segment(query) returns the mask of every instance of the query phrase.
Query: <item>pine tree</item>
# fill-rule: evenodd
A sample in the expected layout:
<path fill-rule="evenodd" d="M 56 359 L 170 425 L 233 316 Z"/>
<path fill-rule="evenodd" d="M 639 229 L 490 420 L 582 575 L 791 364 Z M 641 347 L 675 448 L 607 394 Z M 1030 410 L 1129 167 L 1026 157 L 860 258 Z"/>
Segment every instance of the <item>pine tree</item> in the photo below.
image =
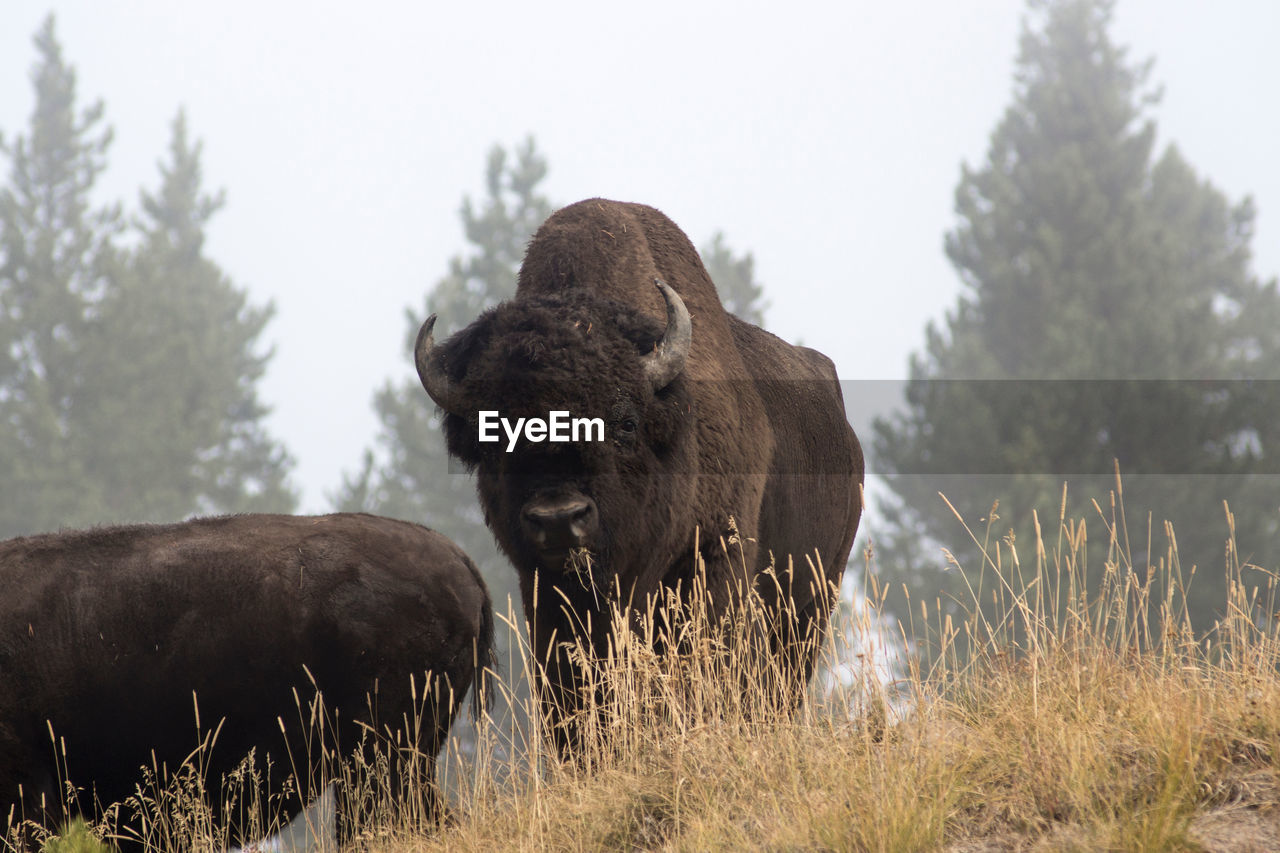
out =
<path fill-rule="evenodd" d="M 705 244 L 700 251 L 701 257 L 727 311 L 745 321 L 760 326 L 764 325 L 764 314 L 767 304 L 762 302 L 763 286 L 755 280 L 754 256 L 749 252 L 737 257 L 726 243 L 723 233 L 717 232 L 709 243 Z"/>
<path fill-rule="evenodd" d="M 1276 426 L 1280 407 L 1270 384 L 1242 381 L 1270 377 L 1280 349 L 1280 306 L 1275 281 L 1261 285 L 1249 270 L 1254 211 L 1249 200 L 1234 205 L 1193 171 L 1172 145 L 1153 162 L 1155 127 L 1149 113 L 1158 96 L 1147 86 L 1151 63 L 1133 64 L 1107 34 L 1113 5 L 1105 0 L 1035 2 L 1021 41 L 1014 100 L 995 130 L 984 167 L 963 170 L 955 201 L 959 224 L 946 238 L 946 251 L 966 290 L 941 329 L 929 325 L 924 352 L 911 358 L 905 411 L 875 424 L 874 457 L 895 495 L 883 505 L 889 534 L 877 544 L 883 570 L 902 577 L 928 605 L 968 599 L 961 571 L 948 573 L 937 545 L 946 544 L 974 585 L 982 570 L 976 547 L 937 493 L 941 490 L 978 535 L 1006 536 L 1028 555 L 1033 508 L 1053 535 L 1064 481 L 1070 481 L 1068 514 L 1093 517 L 1093 542 L 1106 542 L 1090 499 L 1107 508 L 1113 461 L 1122 469 L 1132 564 L 1140 572 L 1164 553 L 1162 520 L 1174 522 L 1184 575 L 1197 563 L 1202 577 L 1191 589 L 1192 617 L 1204 627 L 1224 599 L 1222 577 L 1225 499 L 1236 514 L 1238 538 L 1245 548 L 1271 549 L 1280 516 L 1262 477 L 1280 447 Z M 1092 584 L 1096 590 L 1103 560 L 1096 554 Z M 1147 555 L 1147 513 L 1155 534 Z"/>
<path fill-rule="evenodd" d="M 76 111 L 76 72 L 64 62 L 51 15 L 34 38 L 39 55 L 32 77 L 37 100 L 29 134 L 2 148 L 11 164 L 8 184 L 0 189 L 0 483 L 0 536 L 111 521 L 175 519 L 197 511 L 242 509 L 265 504 L 288 510 L 295 502 L 282 480 L 287 461 L 281 449 L 261 438 L 252 387 L 266 361 L 249 350 L 270 313 L 244 307 L 244 299 L 200 253 L 204 224 L 219 202 L 199 194 L 198 149 L 188 149 L 181 120 L 175 127 L 174 159 L 158 197 L 143 197 L 146 217 L 137 227 L 141 244 L 135 251 L 120 248 L 126 226 L 119 206 L 95 207 L 92 196 L 96 179 L 105 167 L 111 132 L 102 127 L 103 103 Z"/>
<path fill-rule="evenodd" d="M 122 227 L 118 207 L 95 208 L 89 194 L 103 169 L 112 131 L 101 126 L 104 109 L 101 100 L 76 114 L 76 73 L 63 62 L 51 15 L 34 38 L 41 59 L 31 74 L 37 97 L 29 134 L 2 148 L 11 162 L 10 185 L 0 189 L 0 482 L 4 483 L 0 525 L 0 537 L 45 526 L 91 520 L 106 511 L 108 496 L 85 482 L 89 474 L 74 450 L 79 367 L 84 362 L 83 341 L 90 314 L 107 287 L 105 275 L 113 253 L 112 240 Z"/>
<path fill-rule="evenodd" d="M 200 145 L 190 143 L 183 113 L 174 119 L 168 162 L 160 164 L 161 186 L 155 194 L 141 194 L 140 247 L 129 253 L 95 327 L 100 357 L 92 362 L 100 377 L 87 388 L 102 392 L 88 398 L 86 415 L 98 433 L 118 438 L 115 448 L 100 442 L 90 449 L 98 469 L 123 479 L 109 485 L 115 494 L 129 495 L 131 513 L 144 518 L 163 518 L 195 512 L 291 511 L 297 500 L 286 480 L 291 461 L 281 445 L 266 434 L 262 421 L 268 412 L 258 399 L 255 386 L 264 373 L 271 353 L 258 353 L 258 340 L 274 312 L 273 306 L 255 307 L 204 252 L 205 227 L 224 202 L 224 193 L 203 194 Z M 130 490 L 129 483 L 147 484 Z"/>

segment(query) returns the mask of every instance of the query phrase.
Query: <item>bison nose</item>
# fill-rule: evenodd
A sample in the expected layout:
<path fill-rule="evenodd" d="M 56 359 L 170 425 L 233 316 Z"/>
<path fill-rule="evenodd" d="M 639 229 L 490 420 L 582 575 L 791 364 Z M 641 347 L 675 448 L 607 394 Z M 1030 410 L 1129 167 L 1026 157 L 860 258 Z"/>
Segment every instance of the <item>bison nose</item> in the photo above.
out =
<path fill-rule="evenodd" d="M 531 541 L 539 550 L 561 550 L 589 546 L 598 524 L 597 508 L 594 501 L 584 495 L 550 501 L 529 502 L 522 511 L 522 522 Z"/>

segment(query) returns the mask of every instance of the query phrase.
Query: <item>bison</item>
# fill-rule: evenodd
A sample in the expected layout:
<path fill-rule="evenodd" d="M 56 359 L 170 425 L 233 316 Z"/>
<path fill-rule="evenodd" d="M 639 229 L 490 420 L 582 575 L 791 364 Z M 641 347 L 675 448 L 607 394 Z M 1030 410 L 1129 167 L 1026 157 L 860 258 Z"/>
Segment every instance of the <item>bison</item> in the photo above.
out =
<path fill-rule="evenodd" d="M 566 642 L 577 641 L 604 653 L 611 627 L 603 590 L 634 617 L 654 595 L 689 595 L 697 563 L 702 562 L 713 615 L 725 613 L 752 586 L 772 613 L 767 653 L 785 665 L 795 704 L 813 671 L 816 654 L 859 522 L 864 464 L 860 444 L 847 421 L 835 366 L 819 351 L 792 345 L 726 312 L 696 250 L 678 226 L 658 210 L 641 204 L 592 199 L 556 211 L 534 234 L 519 271 L 516 294 L 437 346 L 432 315 L 421 327 L 414 352 L 422 386 L 442 411 L 447 450 L 477 474 L 477 490 L 487 523 L 516 569 L 542 678 L 538 689 L 560 748 L 572 751 L 579 735 L 571 721 L 585 700 L 581 670 L 571 662 Z M 604 441 L 550 441 L 546 426 L 513 431 L 509 424 L 534 423 L 558 412 L 602 421 Z M 481 426 L 492 427 L 497 412 L 512 439 L 481 441 Z M 803 566 L 817 552 L 827 583 L 815 583 Z M 735 533 L 743 553 L 721 544 Z"/>
<path fill-rule="evenodd" d="M 61 778 L 81 787 L 81 804 L 118 802 L 134 793 L 143 766 L 179 767 L 197 745 L 196 712 L 205 733 L 218 730 L 214 747 L 203 756 L 216 809 L 221 777 L 255 749 L 259 769 L 269 753 L 277 784 L 295 766 L 302 775 L 320 758 L 316 734 L 298 719 L 317 689 L 331 727 L 324 745 L 350 750 L 371 732 L 404 731 L 399 747 L 416 747 L 421 781 L 432 791 L 433 762 L 466 691 L 471 687 L 478 709 L 492 646 L 493 622 L 488 591 L 472 561 L 444 536 L 414 524 L 357 513 L 322 516 L 238 515 L 171 524 L 112 527 L 33 536 L 0 542 L 0 826 L 21 814 L 40 823 L 61 816 Z M 339 832 L 349 824 L 339 809 Z"/>

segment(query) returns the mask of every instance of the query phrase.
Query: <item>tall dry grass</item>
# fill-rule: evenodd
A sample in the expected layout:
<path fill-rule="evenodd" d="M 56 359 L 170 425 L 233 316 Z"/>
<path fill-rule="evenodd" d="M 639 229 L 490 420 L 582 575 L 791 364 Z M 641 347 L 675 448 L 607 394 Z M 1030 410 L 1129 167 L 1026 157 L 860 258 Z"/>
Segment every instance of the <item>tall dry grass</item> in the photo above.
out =
<path fill-rule="evenodd" d="M 1184 593 L 1193 569 L 1180 565 L 1174 530 L 1150 533 L 1144 553 L 1159 557 L 1133 564 L 1120 482 L 1087 519 L 1059 516 L 1038 525 L 1028 548 L 992 528 L 969 533 L 983 548 L 982 582 L 961 618 L 916 602 L 910 616 L 929 626 L 930 649 L 908 644 L 924 625 L 893 626 L 882 611 L 888 587 L 876 578 L 868 549 L 857 606 L 841 608 L 821 677 L 795 714 L 779 714 L 791 690 L 784 670 L 758 652 L 769 611 L 746 605 L 728 623 L 714 624 L 698 604 L 653 606 L 638 620 L 618 619 L 610 650 L 595 659 L 579 650 L 595 699 L 581 719 L 582 750 L 568 760 L 547 745 L 537 712 L 533 732 L 492 723 L 482 726 L 477 749 L 446 763 L 443 785 L 452 793 L 447 826 L 431 826 L 389 793 L 367 812 L 356 846 L 373 851 L 829 850 L 833 851 L 980 850 L 1280 850 L 1280 650 L 1276 574 L 1241 560 L 1229 512 L 1225 513 L 1223 566 L 1197 568 L 1195 582 L 1222 582 L 1222 617 L 1206 637 L 1192 634 Z M 215 850 L 232 835 L 187 830 L 199 813 L 174 806 L 162 849 Z M 373 768 L 344 782 L 356 795 L 396 789 Z M 526 658 L 506 662 L 497 688 L 515 693 L 531 667 Z M 1090 589 L 1087 566 L 1101 560 L 1103 581 Z M 655 638 L 683 654 L 655 655 Z"/>
<path fill-rule="evenodd" d="M 639 630 L 622 620 L 611 654 L 595 663 L 601 700 L 587 722 L 594 732 L 580 760 L 565 761 L 530 738 L 525 766 L 498 775 L 478 769 L 460 788 L 456 824 L 434 837 L 406 839 L 383 850 L 816 850 L 853 851 L 1041 849 L 1086 850 L 1280 849 L 1280 643 L 1276 634 L 1276 574 L 1241 560 L 1229 510 L 1223 524 L 1224 564 L 1197 570 L 1197 582 L 1222 582 L 1222 617 L 1208 636 L 1193 635 L 1184 597 L 1191 568 L 1181 566 L 1172 528 L 1145 543 L 1153 562 L 1133 565 L 1119 481 L 1088 518 L 1067 518 L 1063 508 L 1026 550 L 994 529 L 970 532 L 984 556 L 984 581 L 961 619 L 917 604 L 912 615 L 931 623 L 933 648 L 902 655 L 886 678 L 885 646 L 910 647 L 911 628 L 887 628 L 884 585 L 873 575 L 868 553 L 860 607 L 849 609 L 826 650 L 828 675 L 794 716 L 778 715 L 780 673 L 749 652 L 762 611 L 748 611 L 725 633 L 710 628 L 696 608 L 647 614 Z M 685 655 L 660 657 L 650 651 L 653 633 L 680 632 Z M 1102 560 L 1103 580 L 1096 590 L 1087 581 L 1089 560 Z"/>
<path fill-rule="evenodd" d="M 209 770 L 224 720 L 203 727 L 198 702 L 194 702 L 193 750 L 176 768 L 155 760 L 140 768 L 134 794 L 122 802 L 103 803 L 65 773 L 69 764 L 64 743 L 50 730 L 50 747 L 58 757 L 62 802 L 31 804 L 36 814 L 63 815 L 60 830 L 24 817 L 23 811 L 0 817 L 0 853 L 65 849 L 105 851 L 114 848 L 213 853 L 236 850 L 335 850 L 340 822 L 346 846 L 369 847 L 391 838 L 432 833 L 440 827 L 441 793 L 430 770 L 434 759 L 417 746 L 430 740 L 424 729 L 435 716 L 434 708 L 453 703 L 449 686 L 426 673 L 426 686 L 411 683 L 415 710 L 400 721 L 389 721 L 378 730 L 362 724 L 357 744 L 339 742 L 337 719 L 312 680 L 309 695 L 294 689 L 296 719 L 277 719 L 282 744 L 299 744 L 300 751 L 265 757 L 251 751 L 234 769 L 218 778 Z"/>

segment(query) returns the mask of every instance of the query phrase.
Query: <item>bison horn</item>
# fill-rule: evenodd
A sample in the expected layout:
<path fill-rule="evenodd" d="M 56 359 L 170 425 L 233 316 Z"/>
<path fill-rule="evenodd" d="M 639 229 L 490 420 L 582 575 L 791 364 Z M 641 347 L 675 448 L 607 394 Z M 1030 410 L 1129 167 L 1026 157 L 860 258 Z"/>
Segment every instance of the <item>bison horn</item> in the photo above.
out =
<path fill-rule="evenodd" d="M 663 337 L 652 353 L 642 357 L 644 373 L 650 380 L 655 392 L 669 385 L 684 368 L 691 341 L 691 320 L 687 309 L 678 294 L 664 282 L 655 278 L 655 284 L 664 298 L 667 312 L 667 326 Z"/>
<path fill-rule="evenodd" d="M 454 395 L 450 395 L 450 382 L 443 368 L 434 343 L 433 328 L 437 318 L 437 314 L 431 314 L 419 330 L 415 345 L 415 363 L 420 380 L 431 399 L 444 411 L 455 414 L 460 414 L 460 406 Z"/>

